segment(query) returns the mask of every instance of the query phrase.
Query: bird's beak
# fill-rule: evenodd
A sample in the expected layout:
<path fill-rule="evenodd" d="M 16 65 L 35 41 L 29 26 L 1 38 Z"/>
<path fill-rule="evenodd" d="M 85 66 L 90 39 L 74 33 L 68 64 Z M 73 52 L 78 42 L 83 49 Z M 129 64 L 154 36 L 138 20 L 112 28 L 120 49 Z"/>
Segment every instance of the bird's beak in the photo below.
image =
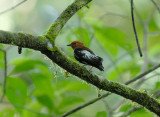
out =
<path fill-rule="evenodd" d="M 69 46 L 71 46 L 71 44 L 66 45 Z"/>

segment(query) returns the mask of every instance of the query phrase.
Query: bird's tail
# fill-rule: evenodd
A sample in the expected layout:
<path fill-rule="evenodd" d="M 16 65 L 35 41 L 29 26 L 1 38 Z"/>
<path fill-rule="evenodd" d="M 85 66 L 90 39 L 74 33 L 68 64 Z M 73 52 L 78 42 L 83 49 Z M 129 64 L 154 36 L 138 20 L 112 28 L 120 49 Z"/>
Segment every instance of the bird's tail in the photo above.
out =
<path fill-rule="evenodd" d="M 99 59 L 99 66 L 97 67 L 100 71 L 104 71 L 104 68 L 102 64 L 103 60 L 100 56 Z"/>
<path fill-rule="evenodd" d="M 104 71 L 104 67 L 101 65 L 99 65 L 98 68 L 100 71 Z"/>

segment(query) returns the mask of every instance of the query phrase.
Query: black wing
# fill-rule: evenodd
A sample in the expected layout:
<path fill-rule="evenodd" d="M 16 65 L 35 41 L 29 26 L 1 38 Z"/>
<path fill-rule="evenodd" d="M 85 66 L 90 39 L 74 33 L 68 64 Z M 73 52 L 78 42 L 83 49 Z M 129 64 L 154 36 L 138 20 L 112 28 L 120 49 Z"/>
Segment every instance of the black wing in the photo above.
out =
<path fill-rule="evenodd" d="M 77 60 L 82 63 L 85 64 L 93 66 L 101 70 L 103 70 L 102 61 L 104 60 L 102 58 L 96 55 L 91 51 L 86 49 L 80 48 L 74 50 L 74 55 Z"/>

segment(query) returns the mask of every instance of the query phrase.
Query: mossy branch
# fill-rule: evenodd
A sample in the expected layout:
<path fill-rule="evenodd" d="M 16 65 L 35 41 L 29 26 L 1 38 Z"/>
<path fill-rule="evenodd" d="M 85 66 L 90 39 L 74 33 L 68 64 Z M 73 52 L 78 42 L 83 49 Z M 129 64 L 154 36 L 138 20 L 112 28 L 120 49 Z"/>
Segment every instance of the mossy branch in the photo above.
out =
<path fill-rule="evenodd" d="M 41 51 L 44 54 L 48 57 L 55 63 L 72 74 L 85 81 L 99 88 L 122 96 L 126 98 L 136 102 L 141 105 L 158 115 L 160 115 L 160 103 L 155 99 L 149 96 L 147 93 L 138 91 L 135 90 L 119 83 L 110 81 L 100 77 L 90 72 L 85 68 L 76 63 L 67 57 L 54 45 L 54 41 L 65 24 L 76 12 L 84 6 L 88 4 L 91 0 L 76 0 L 69 6 L 68 6 L 66 10 L 59 16 L 55 22 L 50 28 L 46 35 L 42 36 L 33 36 L 29 34 L 21 33 L 13 33 L 4 31 L 0 31 L 0 43 L 15 45 L 25 48 L 29 48 Z M 52 44 L 54 49 L 52 51 L 48 50 L 48 40 L 53 43 Z"/>
<path fill-rule="evenodd" d="M 19 46 L 21 47 L 28 48 L 36 50 L 43 50 L 47 49 L 48 44 L 48 40 L 43 36 L 33 36 L 33 35 L 20 32 L 16 33 L 11 32 L 7 31 L 4 31 L 0 30 L 0 43 L 6 44 Z"/>
<path fill-rule="evenodd" d="M 93 0 L 75 0 L 75 2 L 74 2 L 66 8 L 56 20 L 52 25 L 48 31 L 46 35 L 46 37 L 50 40 L 53 45 L 54 45 L 54 41 L 63 27 L 70 18 L 80 9 L 84 6 L 85 6 L 90 2 Z"/>

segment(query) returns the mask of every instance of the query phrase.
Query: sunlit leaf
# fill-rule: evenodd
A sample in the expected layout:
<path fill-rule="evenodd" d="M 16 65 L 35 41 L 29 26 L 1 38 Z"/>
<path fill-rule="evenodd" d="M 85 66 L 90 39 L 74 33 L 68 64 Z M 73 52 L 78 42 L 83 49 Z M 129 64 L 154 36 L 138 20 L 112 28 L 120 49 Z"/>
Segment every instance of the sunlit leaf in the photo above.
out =
<path fill-rule="evenodd" d="M 160 88 L 160 82 L 156 82 L 155 88 L 156 90 Z"/>
<path fill-rule="evenodd" d="M 126 105 L 122 105 L 122 108 L 121 106 L 120 111 L 126 112 L 126 111 L 130 109 L 133 105 L 125 104 Z"/>
<path fill-rule="evenodd" d="M 113 28 L 105 27 L 95 27 L 95 35 L 98 42 L 103 48 L 105 51 L 110 52 L 113 56 L 114 54 L 114 56 L 118 54 L 118 51 L 119 47 L 120 47 L 126 50 L 126 51 L 130 50 L 131 46 L 128 42 L 127 39 L 126 35 L 121 31 L 117 29 Z"/>
<path fill-rule="evenodd" d="M 157 31 L 158 30 L 158 26 L 154 17 L 153 20 L 152 18 L 149 24 L 149 31 L 152 32 Z"/>
<path fill-rule="evenodd" d="M 100 111 L 102 112 L 97 112 L 96 117 L 107 117 L 107 113 L 104 111 Z"/>
<path fill-rule="evenodd" d="M 59 106 L 59 108 L 67 108 L 65 107 L 70 106 L 74 104 L 80 104 L 78 103 L 83 102 L 85 101 L 81 98 L 76 96 L 67 96 L 69 97 L 65 97 L 61 102 Z"/>
<path fill-rule="evenodd" d="M 32 70 L 36 68 L 41 65 L 44 66 L 48 66 L 42 61 L 38 60 L 24 59 L 17 59 L 19 60 L 15 60 L 13 63 L 14 66 L 15 64 L 15 67 L 13 71 L 11 72 L 13 73 L 17 73 L 26 72 L 30 70 Z"/>
<path fill-rule="evenodd" d="M 75 31 L 76 35 L 80 38 L 78 40 L 84 43 L 86 47 L 87 46 L 88 47 L 90 43 L 91 39 L 90 37 L 91 37 L 89 34 L 88 30 L 84 28 L 80 27 L 76 28 Z"/>
<path fill-rule="evenodd" d="M 67 36 L 67 40 L 70 42 L 77 40 L 83 42 L 87 48 L 88 47 L 89 47 L 91 40 L 92 36 L 90 32 L 88 32 L 90 31 L 85 28 L 81 27 L 75 27 L 77 28 L 73 29 L 72 30 Z"/>
<path fill-rule="evenodd" d="M 11 109 L 7 108 L 8 109 L 5 109 L 1 111 L 0 112 L 0 117 L 14 117 L 14 114 L 17 113 L 13 110 L 15 109 Z"/>
<path fill-rule="evenodd" d="M 4 68 L 4 63 L 5 65 L 4 60 L 4 54 L 1 50 L 0 52 L 0 68 Z"/>
<path fill-rule="evenodd" d="M 38 101 L 45 106 L 46 106 L 50 109 L 53 109 L 53 102 L 51 98 L 46 95 L 41 95 L 37 96 Z"/>
<path fill-rule="evenodd" d="M 26 103 L 27 91 L 27 84 L 26 86 L 25 82 L 18 78 L 7 77 L 7 83 L 6 96 L 7 96 L 9 101 L 14 104 L 18 104 L 23 105 Z"/>
<path fill-rule="evenodd" d="M 130 115 L 130 117 L 153 117 L 154 115 L 154 114 L 148 111 L 147 113 L 147 110 L 143 109 L 138 111 L 137 111 Z"/>
<path fill-rule="evenodd" d="M 78 82 L 68 81 L 62 81 L 64 82 L 60 82 L 56 84 L 56 89 L 57 89 L 59 94 L 61 94 L 65 93 L 69 91 L 75 91 L 76 92 L 89 89 L 89 86 L 86 84 L 82 84 L 82 82 Z"/>
<path fill-rule="evenodd" d="M 34 84 L 35 88 L 34 94 L 36 95 L 45 94 L 49 96 L 51 98 L 52 98 L 52 94 L 53 90 L 52 83 L 50 78 L 44 74 L 38 73 L 33 73 L 30 75 Z"/>
<path fill-rule="evenodd" d="M 21 113 L 22 117 L 48 117 L 48 113 L 46 111 L 46 115 L 43 111 L 42 113 L 42 110 L 44 106 L 41 104 L 36 100 L 32 100 L 32 101 L 29 105 L 28 103 L 28 108 L 32 110 L 33 111 L 29 111 L 25 109 L 23 109 L 23 113 Z"/>

